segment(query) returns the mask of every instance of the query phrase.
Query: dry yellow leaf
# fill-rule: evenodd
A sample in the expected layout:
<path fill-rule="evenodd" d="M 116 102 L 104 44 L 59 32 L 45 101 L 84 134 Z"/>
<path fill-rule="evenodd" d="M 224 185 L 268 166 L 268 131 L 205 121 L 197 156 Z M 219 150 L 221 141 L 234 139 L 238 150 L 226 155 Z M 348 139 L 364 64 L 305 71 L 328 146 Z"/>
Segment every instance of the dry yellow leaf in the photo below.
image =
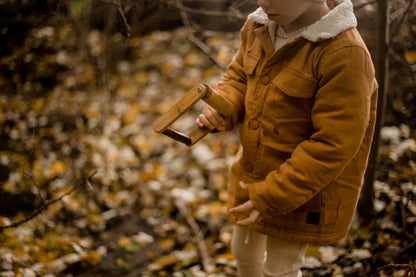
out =
<path fill-rule="evenodd" d="M 88 263 L 90 265 L 96 265 L 101 259 L 101 255 L 96 251 L 92 251 L 81 255 L 81 261 Z"/>
<path fill-rule="evenodd" d="M 16 246 L 14 250 L 13 251 L 13 258 L 15 262 L 27 262 L 31 258 L 29 254 L 23 247 L 24 246 Z"/>
<path fill-rule="evenodd" d="M 177 263 L 181 261 L 180 260 L 177 256 L 171 255 L 167 255 L 162 257 L 155 262 L 160 268 L 164 268 L 166 267 Z"/>
<path fill-rule="evenodd" d="M 158 244 L 159 249 L 163 251 L 171 249 L 175 244 L 175 241 L 172 239 L 163 239 L 159 241 Z"/>
<path fill-rule="evenodd" d="M 206 215 L 211 218 L 220 218 L 225 215 L 226 211 L 226 204 L 222 202 L 218 201 L 212 201 L 214 202 L 207 203 L 200 206 L 199 210 Z"/>
<path fill-rule="evenodd" d="M 35 160 L 32 167 L 32 172 L 34 179 L 38 182 L 43 182 L 44 178 L 45 180 L 44 169 L 41 160 Z"/>
<path fill-rule="evenodd" d="M 136 82 L 140 85 L 144 85 L 143 86 L 147 84 L 148 82 L 149 77 L 149 73 L 147 71 L 143 71 L 143 70 L 135 74 L 135 78 Z"/>
<path fill-rule="evenodd" d="M 218 58 L 222 63 L 226 64 L 230 63 L 232 56 L 230 52 L 229 52 L 227 48 L 223 47 L 218 51 L 217 56 Z"/>
<path fill-rule="evenodd" d="M 125 266 L 126 265 L 126 261 L 122 258 L 120 257 L 115 260 L 115 261 L 118 266 Z"/>
<path fill-rule="evenodd" d="M 319 246 L 316 246 L 312 245 L 307 248 L 305 256 L 306 255 L 308 257 L 314 257 L 320 259 L 321 257 L 321 252 L 319 250 Z"/>
<path fill-rule="evenodd" d="M 66 163 L 58 160 L 51 166 L 49 170 L 49 174 L 50 178 L 54 178 L 63 174 L 66 170 Z"/>
<path fill-rule="evenodd" d="M 125 236 L 121 236 L 118 241 L 118 246 L 122 248 L 123 248 L 132 243 L 132 239 L 128 237 Z"/>
<path fill-rule="evenodd" d="M 121 85 L 117 91 L 117 95 L 121 97 L 130 98 L 137 96 L 137 87 L 135 84 L 127 83 L 129 84 L 125 84 Z"/>
<path fill-rule="evenodd" d="M 141 173 L 141 178 L 143 182 L 147 182 L 153 180 L 157 180 L 159 175 L 162 173 L 163 173 L 163 169 L 160 165 L 156 164 L 150 165 L 152 166 L 147 167 L 146 171 Z"/>
<path fill-rule="evenodd" d="M 210 78 L 217 75 L 218 74 L 214 69 L 210 67 L 210 68 L 205 69 L 203 72 L 203 78 Z"/>
<path fill-rule="evenodd" d="M 131 124 L 135 122 L 137 117 L 137 116 L 140 112 L 141 111 L 139 106 L 133 104 L 129 106 L 126 113 L 124 117 L 124 123 L 127 124 Z"/>
<path fill-rule="evenodd" d="M 230 261 L 230 260 L 234 260 L 234 257 L 232 253 L 225 253 L 220 255 L 219 254 L 218 258 L 223 259 Z"/>
<path fill-rule="evenodd" d="M 219 200 L 224 201 L 222 202 L 227 202 L 228 198 L 228 192 L 226 190 L 222 190 L 220 191 L 219 192 L 219 197 L 218 195 Z"/>
<path fill-rule="evenodd" d="M 40 112 L 43 108 L 45 103 L 45 99 L 43 98 L 38 98 L 33 101 L 33 107 L 36 112 Z"/>
<path fill-rule="evenodd" d="M 414 64 L 416 63 L 416 50 L 413 50 L 409 51 L 405 51 L 405 52 L 404 56 L 407 62 Z"/>
<path fill-rule="evenodd" d="M 209 37 L 206 42 L 207 45 L 211 47 L 217 47 L 222 44 L 223 44 L 223 39 L 220 37 Z"/>
<path fill-rule="evenodd" d="M 194 66 L 199 64 L 200 62 L 201 64 L 201 58 L 198 54 L 194 52 L 190 52 L 190 53 L 186 55 L 185 60 L 185 64 L 188 66 Z"/>
<path fill-rule="evenodd" d="M 164 75 L 168 75 L 175 67 L 175 65 L 171 63 L 167 62 L 168 63 L 164 63 L 161 67 L 161 71 Z"/>

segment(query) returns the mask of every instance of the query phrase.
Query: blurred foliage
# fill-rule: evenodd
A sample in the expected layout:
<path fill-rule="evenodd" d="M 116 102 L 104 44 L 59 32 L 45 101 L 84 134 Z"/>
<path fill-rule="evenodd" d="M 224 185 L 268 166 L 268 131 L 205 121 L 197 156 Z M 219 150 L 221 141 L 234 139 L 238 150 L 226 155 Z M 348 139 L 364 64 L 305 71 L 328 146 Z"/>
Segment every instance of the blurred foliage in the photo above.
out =
<path fill-rule="evenodd" d="M 89 11 L 91 7 L 91 1 L 89 0 L 72 0 L 69 5 L 70 5 L 70 11 L 73 16 L 75 15 L 76 16 Z"/>

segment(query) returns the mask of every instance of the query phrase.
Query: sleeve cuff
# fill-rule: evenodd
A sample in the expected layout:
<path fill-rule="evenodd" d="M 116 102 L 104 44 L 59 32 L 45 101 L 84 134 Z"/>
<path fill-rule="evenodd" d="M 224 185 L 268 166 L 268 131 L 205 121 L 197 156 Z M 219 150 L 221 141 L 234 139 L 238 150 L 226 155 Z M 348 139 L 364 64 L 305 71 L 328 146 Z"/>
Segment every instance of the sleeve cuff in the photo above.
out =
<path fill-rule="evenodd" d="M 277 203 L 275 202 L 269 193 L 268 190 L 266 181 L 261 181 L 263 182 L 258 182 L 249 184 L 248 187 L 249 197 L 253 204 L 256 210 L 258 210 L 261 214 L 265 214 L 272 215 L 281 213 L 281 210 Z"/>

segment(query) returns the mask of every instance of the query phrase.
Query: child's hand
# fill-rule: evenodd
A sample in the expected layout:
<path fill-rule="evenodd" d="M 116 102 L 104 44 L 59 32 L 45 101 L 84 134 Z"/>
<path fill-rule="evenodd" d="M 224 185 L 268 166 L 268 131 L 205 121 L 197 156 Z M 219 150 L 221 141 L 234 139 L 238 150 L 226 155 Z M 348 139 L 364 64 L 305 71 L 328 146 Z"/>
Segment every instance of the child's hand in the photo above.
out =
<path fill-rule="evenodd" d="M 253 203 L 249 200 L 241 205 L 230 209 L 230 213 L 243 213 L 250 212 L 250 213 L 249 217 L 248 217 L 243 220 L 238 221 L 236 224 L 240 226 L 246 226 L 255 223 L 258 219 L 260 214 L 258 210 L 255 209 Z M 246 190 L 248 189 L 248 185 L 241 181 L 240 182 L 240 187 Z"/>
<path fill-rule="evenodd" d="M 211 130 L 217 129 L 219 131 L 226 131 L 228 126 L 227 122 L 214 108 L 209 105 L 206 105 L 203 110 L 199 117 L 198 117 L 196 121 L 196 125 L 200 127 L 205 127 Z"/>

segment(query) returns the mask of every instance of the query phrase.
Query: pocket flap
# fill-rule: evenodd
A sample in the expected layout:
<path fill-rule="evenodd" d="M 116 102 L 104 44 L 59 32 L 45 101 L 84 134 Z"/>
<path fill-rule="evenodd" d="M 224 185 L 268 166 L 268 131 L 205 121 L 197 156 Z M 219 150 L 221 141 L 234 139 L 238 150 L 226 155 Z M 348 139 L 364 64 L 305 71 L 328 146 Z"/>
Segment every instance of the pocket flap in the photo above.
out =
<path fill-rule="evenodd" d="M 259 58 L 249 52 L 244 57 L 244 71 L 245 71 L 247 75 L 252 75 L 254 72 L 256 67 L 259 60 Z"/>
<path fill-rule="evenodd" d="M 280 90 L 284 93 L 289 96 L 300 98 L 310 98 L 314 97 L 318 82 L 317 80 L 310 78 L 294 71 L 283 70 L 273 79 L 272 83 Z"/>

